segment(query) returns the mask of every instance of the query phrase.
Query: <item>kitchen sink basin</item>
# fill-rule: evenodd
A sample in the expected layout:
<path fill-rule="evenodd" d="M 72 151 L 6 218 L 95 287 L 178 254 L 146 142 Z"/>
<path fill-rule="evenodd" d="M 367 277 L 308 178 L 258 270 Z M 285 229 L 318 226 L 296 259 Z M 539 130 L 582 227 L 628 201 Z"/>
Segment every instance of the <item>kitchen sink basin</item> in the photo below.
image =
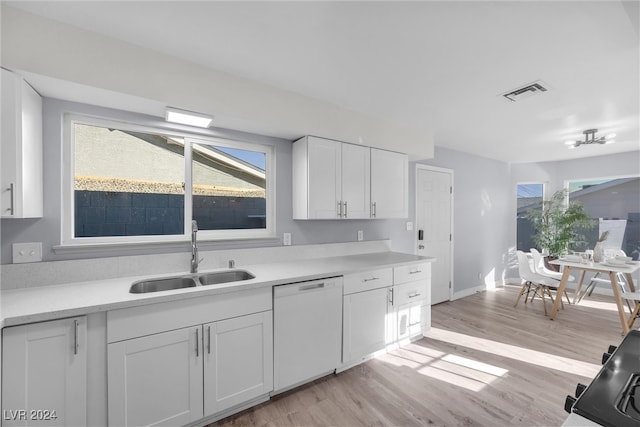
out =
<path fill-rule="evenodd" d="M 180 289 L 198 286 L 193 277 L 182 277 L 173 277 L 153 279 L 144 280 L 132 283 L 129 293 L 145 293 L 162 291 Z"/>
<path fill-rule="evenodd" d="M 212 285 L 225 283 L 239 281 L 247 280 L 255 278 L 255 276 L 247 271 L 241 270 L 232 270 L 230 271 L 226 271 L 209 273 L 200 275 L 198 279 L 202 285 Z"/>
<path fill-rule="evenodd" d="M 147 279 L 134 282 L 131 286 L 129 292 L 135 294 L 155 292 L 188 288 L 204 285 L 206 286 L 252 279 L 256 277 L 249 272 L 244 270 L 229 270 L 207 273 L 172 277 Z"/>

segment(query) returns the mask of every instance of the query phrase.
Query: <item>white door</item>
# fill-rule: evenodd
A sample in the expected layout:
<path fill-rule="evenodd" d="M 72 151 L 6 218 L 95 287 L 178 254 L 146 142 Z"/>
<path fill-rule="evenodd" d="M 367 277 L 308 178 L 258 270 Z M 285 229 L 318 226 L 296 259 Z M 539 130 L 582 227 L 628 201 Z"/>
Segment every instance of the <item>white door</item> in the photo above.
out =
<path fill-rule="evenodd" d="M 342 189 L 343 217 L 351 219 L 366 218 L 370 218 L 370 148 L 357 145 L 342 143 Z"/>
<path fill-rule="evenodd" d="M 86 365 L 87 358 L 86 317 L 73 318 L 6 328 L 3 330 L 2 363 L 2 386 L 3 426 L 26 425 L 49 426 L 78 426 L 87 424 L 86 407 L 87 376 Z"/>
<path fill-rule="evenodd" d="M 408 213 L 408 157 L 404 154 L 371 148 L 371 199 L 372 209 L 371 216 L 374 218 L 406 218 Z"/>
<path fill-rule="evenodd" d="M 341 173 L 341 143 L 337 141 L 309 137 L 308 146 L 308 211 L 309 219 L 327 219 L 338 218 L 338 213 L 339 209 L 338 205 L 341 195 L 341 184 L 342 180 Z"/>
<path fill-rule="evenodd" d="M 147 336 L 108 344 L 108 418 L 110 426 L 170 426 L 183 425 L 203 417 L 203 364 L 202 325 Z"/>
<path fill-rule="evenodd" d="M 436 257 L 436 261 L 432 265 L 431 296 L 431 305 L 451 299 L 452 291 L 451 285 L 452 279 L 451 267 L 452 245 L 452 172 L 428 169 L 418 166 L 416 174 L 417 208 L 416 222 L 417 234 L 417 245 L 416 254 L 424 256 Z"/>
<path fill-rule="evenodd" d="M 358 362 L 367 356 L 386 347 L 386 333 L 389 292 L 390 288 L 386 287 L 368 291 L 356 293 L 344 296 L 343 315 L 343 364 Z"/>
<path fill-rule="evenodd" d="M 268 393 L 273 390 L 273 341 L 272 312 L 268 311 L 212 323 L 204 325 L 204 415 L 208 416 Z"/>

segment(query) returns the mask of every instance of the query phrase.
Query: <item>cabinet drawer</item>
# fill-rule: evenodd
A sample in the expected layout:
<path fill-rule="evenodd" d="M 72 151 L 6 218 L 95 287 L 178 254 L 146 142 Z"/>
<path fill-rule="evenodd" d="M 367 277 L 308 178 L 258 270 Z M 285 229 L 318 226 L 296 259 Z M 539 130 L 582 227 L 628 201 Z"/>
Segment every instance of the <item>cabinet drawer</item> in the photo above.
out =
<path fill-rule="evenodd" d="M 346 275 L 344 277 L 344 295 L 390 286 L 392 285 L 392 268 L 387 268 L 385 269 L 381 269 Z"/>
<path fill-rule="evenodd" d="M 421 280 L 419 281 L 407 283 L 394 287 L 394 305 L 398 306 L 409 303 L 418 303 L 422 304 L 426 299 L 427 286 L 425 280 Z"/>
<path fill-rule="evenodd" d="M 107 312 L 107 341 L 110 343 L 123 340 L 196 325 L 229 318 L 265 311 L 272 310 L 272 291 L 270 286 L 258 289 L 205 296 L 180 300 L 114 310 Z"/>
<path fill-rule="evenodd" d="M 416 264 L 394 267 L 394 284 L 399 284 L 421 280 L 430 278 L 430 263 L 422 263 L 420 264 Z"/>

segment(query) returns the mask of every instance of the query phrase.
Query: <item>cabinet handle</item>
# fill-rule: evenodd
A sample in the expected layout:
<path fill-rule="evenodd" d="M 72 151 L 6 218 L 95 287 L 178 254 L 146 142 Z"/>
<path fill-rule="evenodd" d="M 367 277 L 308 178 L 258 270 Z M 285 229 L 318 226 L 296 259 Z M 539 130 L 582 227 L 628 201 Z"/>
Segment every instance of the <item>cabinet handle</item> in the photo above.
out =
<path fill-rule="evenodd" d="M 196 332 L 196 357 L 199 357 L 199 328 L 197 328 L 195 332 Z"/>
<path fill-rule="evenodd" d="M 342 218 L 342 201 L 338 201 L 340 202 L 337 202 L 337 214 L 338 218 Z"/>
<path fill-rule="evenodd" d="M 417 274 L 422 272 L 422 270 L 413 270 L 415 271 L 410 271 L 409 274 Z"/>
<path fill-rule="evenodd" d="M 375 218 L 377 213 L 377 211 L 376 202 L 372 202 L 372 217 Z"/>
<path fill-rule="evenodd" d="M 10 215 L 14 215 L 14 192 L 15 194 L 14 187 L 14 183 L 10 183 L 10 187 L 6 189 L 10 192 L 10 207 L 6 210 L 8 210 Z"/>
<path fill-rule="evenodd" d="M 78 349 L 79 345 L 78 340 L 78 334 L 79 322 L 76 318 L 76 320 L 74 320 L 74 355 L 77 355 L 78 353 Z"/>
<path fill-rule="evenodd" d="M 348 203 L 346 200 L 344 203 L 344 218 L 347 218 L 348 216 Z"/>
<path fill-rule="evenodd" d="M 409 298 L 413 298 L 418 297 L 422 294 L 416 292 L 413 294 L 409 295 Z"/>
<path fill-rule="evenodd" d="M 394 290 L 395 289 L 391 288 L 389 290 L 389 301 L 392 306 L 394 305 Z"/>
<path fill-rule="evenodd" d="M 372 281 L 379 280 L 379 278 L 375 277 L 367 279 L 363 279 L 363 282 L 367 282 Z"/>
<path fill-rule="evenodd" d="M 211 354 L 211 326 L 208 326 L 207 329 L 208 339 L 207 350 L 208 354 Z"/>

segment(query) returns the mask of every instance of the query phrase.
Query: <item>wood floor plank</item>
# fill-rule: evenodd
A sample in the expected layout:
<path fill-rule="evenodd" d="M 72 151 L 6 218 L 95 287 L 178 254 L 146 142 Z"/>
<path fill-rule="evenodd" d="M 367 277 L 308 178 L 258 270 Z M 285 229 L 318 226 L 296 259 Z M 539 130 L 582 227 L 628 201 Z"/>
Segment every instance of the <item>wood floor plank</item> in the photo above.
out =
<path fill-rule="evenodd" d="M 540 299 L 513 307 L 520 287 L 507 285 L 503 288 L 479 293 L 454 301 L 432 306 L 432 331 L 420 340 L 336 375 L 328 376 L 273 398 L 269 401 L 210 425 L 214 427 L 247 426 L 466 426 L 560 426 L 567 415 L 563 409 L 565 396 L 572 393 L 578 381 L 587 385 L 600 368 L 601 355 L 611 343 L 617 345 L 623 339 L 613 297 L 594 295 L 578 305 L 565 305 L 552 322 L 545 314 Z"/>

